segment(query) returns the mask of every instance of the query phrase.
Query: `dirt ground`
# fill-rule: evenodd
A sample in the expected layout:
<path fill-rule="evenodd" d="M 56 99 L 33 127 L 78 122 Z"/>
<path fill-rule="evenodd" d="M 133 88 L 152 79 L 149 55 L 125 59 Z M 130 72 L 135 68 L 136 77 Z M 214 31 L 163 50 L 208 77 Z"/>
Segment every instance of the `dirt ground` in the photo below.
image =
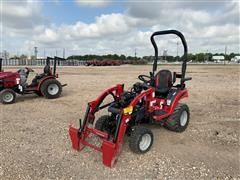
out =
<path fill-rule="evenodd" d="M 159 126 L 150 126 L 154 134 L 154 143 L 150 151 L 143 155 L 134 154 L 129 149 L 127 136 L 124 142 L 122 151 L 115 166 L 111 169 L 103 166 L 101 159 L 101 154 L 87 147 L 81 152 L 72 151 L 68 133 L 69 123 L 78 126 L 78 119 L 84 115 L 87 102 L 92 100 L 105 89 L 118 83 L 125 83 L 126 89 L 136 82 L 138 74 L 148 74 L 152 66 L 123 66 L 118 67 L 59 67 L 58 72 L 60 76 L 60 82 L 69 84 L 63 90 L 62 96 L 58 99 L 50 100 L 33 95 L 19 96 L 15 104 L 9 105 L 0 105 L 1 140 L 0 145 L 1 149 L 0 156 L 1 161 L 0 172 L 0 179 L 240 179 L 240 123 L 239 119 L 240 113 L 240 66 L 189 66 L 187 75 L 193 77 L 192 81 L 187 82 L 190 97 L 184 101 L 189 105 L 191 114 L 190 123 L 186 131 L 182 133 L 171 132 Z M 174 71 L 179 71 L 180 66 L 163 66 L 164 69 L 168 68 Z M 37 73 L 41 71 L 40 67 L 36 69 Z"/>

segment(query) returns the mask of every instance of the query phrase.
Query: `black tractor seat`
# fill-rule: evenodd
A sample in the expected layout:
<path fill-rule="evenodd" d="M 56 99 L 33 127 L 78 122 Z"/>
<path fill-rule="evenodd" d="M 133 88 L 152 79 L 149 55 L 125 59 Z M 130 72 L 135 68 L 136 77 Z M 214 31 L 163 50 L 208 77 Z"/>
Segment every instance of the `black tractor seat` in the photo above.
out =
<path fill-rule="evenodd" d="M 157 96 L 166 96 L 173 85 L 172 73 L 168 70 L 160 70 L 155 76 L 155 89 L 156 87 L 155 94 Z"/>
<path fill-rule="evenodd" d="M 37 84 L 39 81 L 41 79 L 46 76 L 52 75 L 51 74 L 51 69 L 49 65 L 47 64 L 44 68 L 43 73 L 39 74 L 36 75 L 32 81 L 32 84 L 30 85 L 34 85 L 33 86 Z"/>

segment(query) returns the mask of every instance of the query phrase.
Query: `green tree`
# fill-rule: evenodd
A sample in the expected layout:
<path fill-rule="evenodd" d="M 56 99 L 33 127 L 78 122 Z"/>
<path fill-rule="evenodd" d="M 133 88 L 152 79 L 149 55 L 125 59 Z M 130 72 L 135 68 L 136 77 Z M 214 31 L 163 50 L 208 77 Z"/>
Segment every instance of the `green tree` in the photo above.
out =
<path fill-rule="evenodd" d="M 27 55 L 22 54 L 19 58 L 22 60 L 27 59 Z"/>

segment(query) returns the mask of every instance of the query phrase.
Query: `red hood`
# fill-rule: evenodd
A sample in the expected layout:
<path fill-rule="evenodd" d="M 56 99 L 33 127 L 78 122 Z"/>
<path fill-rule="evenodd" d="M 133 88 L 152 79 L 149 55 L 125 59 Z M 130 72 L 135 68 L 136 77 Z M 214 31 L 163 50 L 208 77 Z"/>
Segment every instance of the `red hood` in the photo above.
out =
<path fill-rule="evenodd" d="M 18 73 L 16 72 L 0 72 L 0 79 L 4 79 L 4 78 L 13 76 L 18 77 L 20 77 Z"/>

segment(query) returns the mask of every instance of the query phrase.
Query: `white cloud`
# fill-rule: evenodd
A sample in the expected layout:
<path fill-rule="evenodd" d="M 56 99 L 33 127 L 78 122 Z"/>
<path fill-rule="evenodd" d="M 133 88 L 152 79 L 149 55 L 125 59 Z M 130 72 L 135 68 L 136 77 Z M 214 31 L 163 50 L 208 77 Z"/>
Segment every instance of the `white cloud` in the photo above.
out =
<path fill-rule="evenodd" d="M 66 48 L 67 55 L 74 54 L 104 54 L 113 53 L 130 55 L 134 55 L 135 47 L 139 56 L 148 55 L 153 55 L 153 49 L 150 40 L 151 33 L 155 31 L 169 29 L 177 29 L 183 32 L 187 40 L 190 52 L 210 51 L 217 52 L 224 52 L 224 45 L 228 45 L 228 50 L 237 52 L 239 49 L 240 25 L 239 20 L 239 3 L 235 1 L 228 3 L 218 1 L 209 3 L 200 1 L 179 3 L 174 1 L 166 2 L 164 1 L 152 3 L 126 3 L 127 9 L 125 12 L 121 13 L 102 14 L 96 17 L 94 22 L 88 23 L 80 21 L 70 24 L 55 25 L 53 21 L 46 26 L 47 21 L 41 14 L 42 4 L 26 1 L 22 4 L 9 4 L 8 7 L 12 11 L 3 13 L 10 22 L 3 23 L 6 35 L 5 37 L 6 47 L 13 48 L 21 47 L 32 51 L 32 46 L 38 46 L 40 53 L 43 48 L 55 51 L 58 48 Z M 163 49 L 168 49 L 169 54 L 176 55 L 176 46 L 177 38 L 173 36 L 166 36 L 157 39 L 160 55 Z M 92 6 L 100 6 L 107 5 L 108 1 L 84 1 L 82 5 L 93 2 Z M 12 13 L 15 8 L 16 14 Z"/>
<path fill-rule="evenodd" d="M 22 1 L 3 1 L 2 4 L 2 8 L 0 8 L 0 12 L 2 17 L 1 19 L 4 27 L 6 27 L 14 29 L 28 29 L 32 28 L 37 25 L 44 23 L 47 20 L 42 16 L 41 11 L 42 3 L 38 1 L 30 1 L 24 0 Z"/>
<path fill-rule="evenodd" d="M 202 2 L 198 1 L 188 2 L 180 2 L 172 1 L 168 2 L 162 1 L 161 2 L 147 3 L 131 3 L 127 11 L 128 15 L 135 18 L 140 19 L 144 28 L 150 27 L 151 31 L 156 31 L 166 29 L 177 29 L 183 32 L 186 37 L 189 47 L 190 52 L 196 52 L 209 50 L 214 52 L 219 51 L 223 52 L 225 44 L 229 46 L 229 51 L 239 52 L 240 23 L 239 20 L 240 13 L 239 12 L 239 1 L 218 1 Z M 177 48 L 167 46 L 168 50 L 169 49 Z"/>
<path fill-rule="evenodd" d="M 54 26 L 50 29 L 46 29 L 42 34 L 35 36 L 35 40 L 41 43 L 45 43 L 46 44 L 54 42 L 58 40 L 60 41 L 63 40 L 71 40 L 91 38 L 102 38 L 108 36 L 117 36 L 126 33 L 131 30 L 131 27 L 135 26 L 136 22 L 137 23 L 135 19 L 124 15 L 122 14 L 118 14 L 112 13 L 114 14 L 108 14 L 104 15 L 104 14 L 98 17 L 96 17 L 96 21 L 93 23 L 88 24 L 80 21 L 72 25 L 63 25 L 59 27 Z"/>
<path fill-rule="evenodd" d="M 43 34 L 38 35 L 36 40 L 37 40 L 42 43 L 54 43 L 58 42 L 60 38 L 59 34 L 55 31 L 51 29 L 47 28 L 46 28 Z"/>
<path fill-rule="evenodd" d="M 5 50 L 11 51 L 15 53 L 22 52 L 22 53 L 26 52 L 26 48 L 24 48 L 24 42 L 31 39 L 33 35 L 41 32 L 45 30 L 45 25 L 48 21 L 41 13 L 41 9 L 43 5 L 40 1 L 21 0 L 23 1 L 1 1 L 0 6 L 1 4 L 0 13 L 1 15 L 0 22 L 2 26 L 1 39 L 1 44 L 0 51 Z"/>
<path fill-rule="evenodd" d="M 102 7 L 107 5 L 110 4 L 111 0 L 77 0 L 75 1 L 79 4 L 77 5 L 83 6 L 98 7 Z"/>

